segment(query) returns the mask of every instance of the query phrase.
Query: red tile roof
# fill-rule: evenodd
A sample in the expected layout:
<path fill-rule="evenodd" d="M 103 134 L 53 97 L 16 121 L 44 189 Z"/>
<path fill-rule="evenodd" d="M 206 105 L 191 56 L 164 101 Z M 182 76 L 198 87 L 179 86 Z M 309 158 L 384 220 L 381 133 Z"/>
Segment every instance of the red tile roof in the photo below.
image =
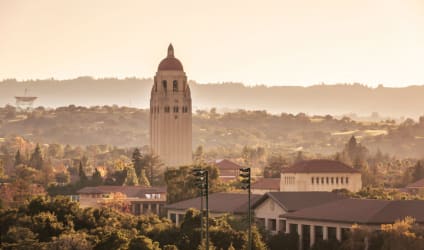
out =
<path fill-rule="evenodd" d="M 312 207 L 342 199 L 347 199 L 343 196 L 332 192 L 322 192 L 318 191 L 314 192 L 310 191 L 311 192 L 269 192 L 262 196 L 252 207 L 255 208 L 257 207 L 269 198 L 275 201 L 283 209 L 288 212 L 296 211 L 305 208 Z"/>
<path fill-rule="evenodd" d="M 215 164 L 219 170 L 238 170 L 243 167 L 229 160 L 225 159 L 220 159 L 222 160 L 217 160 L 216 159 Z"/>
<path fill-rule="evenodd" d="M 221 213 L 247 213 L 248 203 L 248 197 L 246 193 L 214 193 L 209 195 L 209 208 L 210 212 Z M 200 210 L 200 203 L 201 197 L 190 199 L 178 202 L 164 206 L 168 209 L 181 210 L 186 210 L 190 208 L 194 208 Z M 252 200 L 252 204 L 259 199 L 261 195 L 252 194 L 251 198 Z"/>
<path fill-rule="evenodd" d="M 402 219 L 408 216 L 415 218 L 417 223 L 424 223 L 424 201 L 416 200 L 400 200 L 396 201 L 380 200 L 358 199 L 344 199 L 313 207 L 306 208 L 298 211 L 285 214 L 281 217 L 292 219 L 297 219 L 321 221 L 344 222 L 348 223 L 371 224 L 377 225 L 394 223 L 397 219 Z"/>
<path fill-rule="evenodd" d="M 359 173 L 359 171 L 339 161 L 331 160 L 319 159 L 314 160 L 309 160 L 303 161 L 296 163 L 290 167 L 282 170 L 283 173 Z"/>
<path fill-rule="evenodd" d="M 274 190 L 279 191 L 280 189 L 280 178 L 262 178 L 253 183 L 252 185 L 252 189 L 257 189 Z"/>
<path fill-rule="evenodd" d="M 422 179 L 421 179 L 413 183 L 408 185 L 406 188 L 409 189 L 420 188 L 424 188 L 424 178 Z"/>

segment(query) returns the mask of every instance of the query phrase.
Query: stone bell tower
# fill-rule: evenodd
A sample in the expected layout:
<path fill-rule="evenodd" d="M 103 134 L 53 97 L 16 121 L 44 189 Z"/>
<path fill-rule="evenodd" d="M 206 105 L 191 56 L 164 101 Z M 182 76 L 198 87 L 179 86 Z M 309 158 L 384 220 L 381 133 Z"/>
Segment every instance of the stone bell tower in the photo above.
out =
<path fill-rule="evenodd" d="M 174 50 L 171 43 L 168 48 L 167 57 L 162 60 L 158 66 L 158 70 L 154 78 L 154 84 L 151 91 L 150 108 L 150 143 L 153 153 L 157 154 L 162 161 L 166 166 L 175 167 L 192 164 L 192 106 L 190 89 L 187 83 L 187 77 L 183 69 L 183 65 L 174 55 Z"/>

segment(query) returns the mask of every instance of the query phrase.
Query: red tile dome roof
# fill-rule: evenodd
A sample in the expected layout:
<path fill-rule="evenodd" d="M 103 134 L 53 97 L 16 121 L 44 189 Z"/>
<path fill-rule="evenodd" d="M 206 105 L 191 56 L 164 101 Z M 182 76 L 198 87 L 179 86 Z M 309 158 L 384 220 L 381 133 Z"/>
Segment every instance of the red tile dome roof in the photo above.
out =
<path fill-rule="evenodd" d="M 181 62 L 176 58 L 174 56 L 174 50 L 172 44 L 170 44 L 168 48 L 168 54 L 166 58 L 161 61 L 158 67 L 158 71 L 170 70 L 183 71 L 183 67 Z"/>

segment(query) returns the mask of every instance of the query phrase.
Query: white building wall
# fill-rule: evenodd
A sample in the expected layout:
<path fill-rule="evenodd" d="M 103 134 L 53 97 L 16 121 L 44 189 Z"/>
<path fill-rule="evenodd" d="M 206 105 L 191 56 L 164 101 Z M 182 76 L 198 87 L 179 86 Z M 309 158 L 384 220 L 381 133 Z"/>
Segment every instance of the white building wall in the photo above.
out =
<path fill-rule="evenodd" d="M 361 173 L 282 173 L 280 181 L 280 191 L 292 191 L 296 192 L 305 191 L 326 191 L 330 192 L 335 189 L 346 189 L 352 192 L 358 192 L 362 187 Z"/>
<path fill-rule="evenodd" d="M 265 226 L 265 230 L 266 229 L 272 233 L 277 233 L 282 230 L 284 230 L 282 227 L 281 229 L 282 223 L 280 223 L 280 215 L 282 215 L 286 213 L 286 211 L 278 204 L 272 199 L 268 198 L 257 207 L 254 209 L 255 219 L 264 219 Z M 276 225 L 275 229 L 274 231 L 271 227 L 270 221 L 275 219 Z"/>

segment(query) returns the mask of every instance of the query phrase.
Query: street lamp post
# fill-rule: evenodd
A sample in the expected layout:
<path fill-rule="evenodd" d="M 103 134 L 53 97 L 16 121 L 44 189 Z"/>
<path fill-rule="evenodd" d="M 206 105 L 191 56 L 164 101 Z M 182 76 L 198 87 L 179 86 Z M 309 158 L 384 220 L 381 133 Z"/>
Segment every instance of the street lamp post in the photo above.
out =
<path fill-rule="evenodd" d="M 192 173 L 196 178 L 196 186 L 200 189 L 201 197 L 201 242 L 203 242 L 203 218 L 204 214 L 203 207 L 203 196 L 205 196 L 206 204 L 206 249 L 210 250 L 209 249 L 209 213 L 208 198 L 209 188 L 208 175 L 208 171 L 200 168 L 197 168 L 193 169 Z"/>
<path fill-rule="evenodd" d="M 246 190 L 247 188 L 248 192 L 248 221 L 249 225 L 248 232 L 248 250 L 251 250 L 252 248 L 252 242 L 251 223 L 252 225 L 251 218 L 251 169 L 249 168 L 240 168 L 240 169 L 241 185 L 242 189 Z"/>

